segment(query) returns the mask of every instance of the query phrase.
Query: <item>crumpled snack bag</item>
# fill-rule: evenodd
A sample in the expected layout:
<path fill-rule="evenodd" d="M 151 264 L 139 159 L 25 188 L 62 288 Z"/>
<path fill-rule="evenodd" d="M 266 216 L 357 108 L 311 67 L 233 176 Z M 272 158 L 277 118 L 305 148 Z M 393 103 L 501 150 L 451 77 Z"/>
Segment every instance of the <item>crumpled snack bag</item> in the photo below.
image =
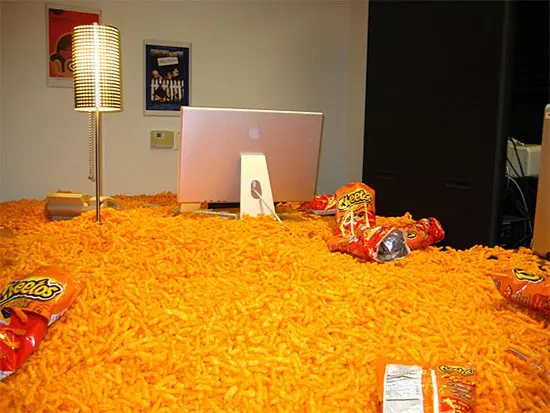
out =
<path fill-rule="evenodd" d="M 365 261 L 371 261 L 380 263 L 394 261 L 403 258 L 409 254 L 410 250 L 406 242 L 403 232 L 397 228 L 376 226 L 376 227 L 366 229 L 353 236 L 344 237 L 339 235 L 334 236 L 327 241 L 327 246 L 332 253 L 337 251 L 347 253 Z"/>
<path fill-rule="evenodd" d="M 336 215 L 336 196 L 333 194 L 319 194 L 314 196 L 314 197 L 310 204 L 310 208 L 311 212 L 317 215 Z"/>
<path fill-rule="evenodd" d="M 436 218 L 431 217 L 429 218 L 425 218 L 418 220 L 414 223 L 401 228 L 403 230 L 407 244 L 411 250 L 422 249 L 435 244 L 443 240 L 445 236 L 445 233 L 441 224 Z"/>
<path fill-rule="evenodd" d="M 354 235 L 355 233 L 360 232 L 367 228 L 371 228 L 376 226 L 375 206 L 375 191 L 364 183 L 359 183 L 355 182 L 346 185 L 340 188 L 336 192 L 336 201 L 337 205 L 336 214 L 336 220 L 339 231 L 342 236 Z"/>
<path fill-rule="evenodd" d="M 68 309 L 80 291 L 80 286 L 62 268 L 50 266 L 52 267 L 41 267 L 24 279 L 15 280 L 7 284 L 0 293 L 0 381 L 15 372 L 28 358 L 35 350 L 45 335 L 49 326 L 61 317 Z"/>
<path fill-rule="evenodd" d="M 459 363 L 440 363 L 432 367 L 428 367 L 413 363 L 403 362 L 398 362 L 382 358 L 377 361 L 376 371 L 377 379 L 377 391 L 379 403 L 379 413 L 475 413 L 475 401 L 476 371 L 471 365 Z"/>
<path fill-rule="evenodd" d="M 543 271 L 530 272 L 518 268 L 502 273 L 493 272 L 489 274 L 496 286 L 499 292 L 508 300 L 520 306 L 543 314 L 546 318 L 550 319 L 550 280 Z"/>

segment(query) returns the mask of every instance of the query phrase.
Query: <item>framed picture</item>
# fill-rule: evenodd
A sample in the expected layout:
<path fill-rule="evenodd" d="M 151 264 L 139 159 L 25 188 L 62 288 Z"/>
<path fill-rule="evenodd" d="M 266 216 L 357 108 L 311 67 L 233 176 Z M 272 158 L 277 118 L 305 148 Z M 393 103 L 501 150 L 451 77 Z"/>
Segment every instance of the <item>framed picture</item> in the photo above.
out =
<path fill-rule="evenodd" d="M 145 82 L 144 87 L 145 101 L 144 114 L 155 116 L 179 116 L 181 106 L 190 106 L 190 83 L 191 75 L 190 71 L 191 51 L 191 44 L 161 41 L 144 40 L 144 58 Z"/>
<path fill-rule="evenodd" d="M 47 48 L 48 52 L 47 59 L 47 72 L 48 86 L 59 87 L 72 87 L 72 30 L 75 26 L 79 25 L 96 23 L 100 24 L 101 18 L 101 10 L 89 9 L 61 4 L 50 3 L 46 5 L 46 12 Z"/>

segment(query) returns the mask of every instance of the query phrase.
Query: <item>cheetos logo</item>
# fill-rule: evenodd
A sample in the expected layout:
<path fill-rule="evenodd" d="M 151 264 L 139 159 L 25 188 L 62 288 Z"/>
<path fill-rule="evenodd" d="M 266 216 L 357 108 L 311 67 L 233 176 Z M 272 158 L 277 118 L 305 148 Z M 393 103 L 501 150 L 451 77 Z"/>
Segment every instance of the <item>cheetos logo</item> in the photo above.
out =
<path fill-rule="evenodd" d="M 514 268 L 513 273 L 516 278 L 517 279 L 521 281 L 527 281 L 533 283 L 538 283 L 542 281 L 544 281 L 544 277 L 541 275 L 530 273 L 526 271 L 519 269 L 515 269 Z"/>
<path fill-rule="evenodd" d="M 337 203 L 337 209 L 340 211 L 345 211 L 357 204 L 362 204 L 369 205 L 373 203 L 373 198 L 370 193 L 363 189 L 359 189 L 351 193 L 345 195 L 340 198 Z"/>
<path fill-rule="evenodd" d="M 441 365 L 438 367 L 441 372 L 446 373 L 455 373 L 459 374 L 463 376 L 473 376 L 474 372 L 474 369 L 470 367 L 453 366 L 447 365 Z"/>
<path fill-rule="evenodd" d="M 6 286 L 0 293 L 0 307 L 5 306 L 9 302 L 19 298 L 25 298 L 33 300 L 48 301 L 52 299 L 63 292 L 64 288 L 62 285 L 55 280 L 50 278 L 29 278 L 29 279 L 18 281 L 13 281 Z"/>

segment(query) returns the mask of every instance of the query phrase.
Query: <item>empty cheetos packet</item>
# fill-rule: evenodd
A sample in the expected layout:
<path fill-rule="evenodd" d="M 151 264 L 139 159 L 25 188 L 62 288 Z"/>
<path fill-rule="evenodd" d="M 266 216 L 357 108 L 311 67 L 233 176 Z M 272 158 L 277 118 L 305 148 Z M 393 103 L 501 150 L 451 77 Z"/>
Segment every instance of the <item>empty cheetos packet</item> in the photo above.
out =
<path fill-rule="evenodd" d="M 15 280 L 7 284 L 0 293 L 0 380 L 4 379 L 15 372 L 28 358 L 38 346 L 45 335 L 49 326 L 57 320 L 65 313 L 80 291 L 80 286 L 65 271 L 58 267 L 42 267 L 23 279 Z"/>

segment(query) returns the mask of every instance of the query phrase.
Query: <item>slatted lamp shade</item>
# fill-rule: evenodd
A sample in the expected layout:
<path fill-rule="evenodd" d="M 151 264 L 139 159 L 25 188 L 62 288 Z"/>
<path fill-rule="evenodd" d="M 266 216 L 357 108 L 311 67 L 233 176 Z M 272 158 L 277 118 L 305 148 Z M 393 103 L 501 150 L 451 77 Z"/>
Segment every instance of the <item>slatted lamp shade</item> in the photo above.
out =
<path fill-rule="evenodd" d="M 94 24 L 92 25 L 81 25 L 73 28 L 73 57 L 74 110 L 85 112 L 98 111 L 102 112 L 122 110 L 121 81 L 120 32 L 116 27 Z"/>

